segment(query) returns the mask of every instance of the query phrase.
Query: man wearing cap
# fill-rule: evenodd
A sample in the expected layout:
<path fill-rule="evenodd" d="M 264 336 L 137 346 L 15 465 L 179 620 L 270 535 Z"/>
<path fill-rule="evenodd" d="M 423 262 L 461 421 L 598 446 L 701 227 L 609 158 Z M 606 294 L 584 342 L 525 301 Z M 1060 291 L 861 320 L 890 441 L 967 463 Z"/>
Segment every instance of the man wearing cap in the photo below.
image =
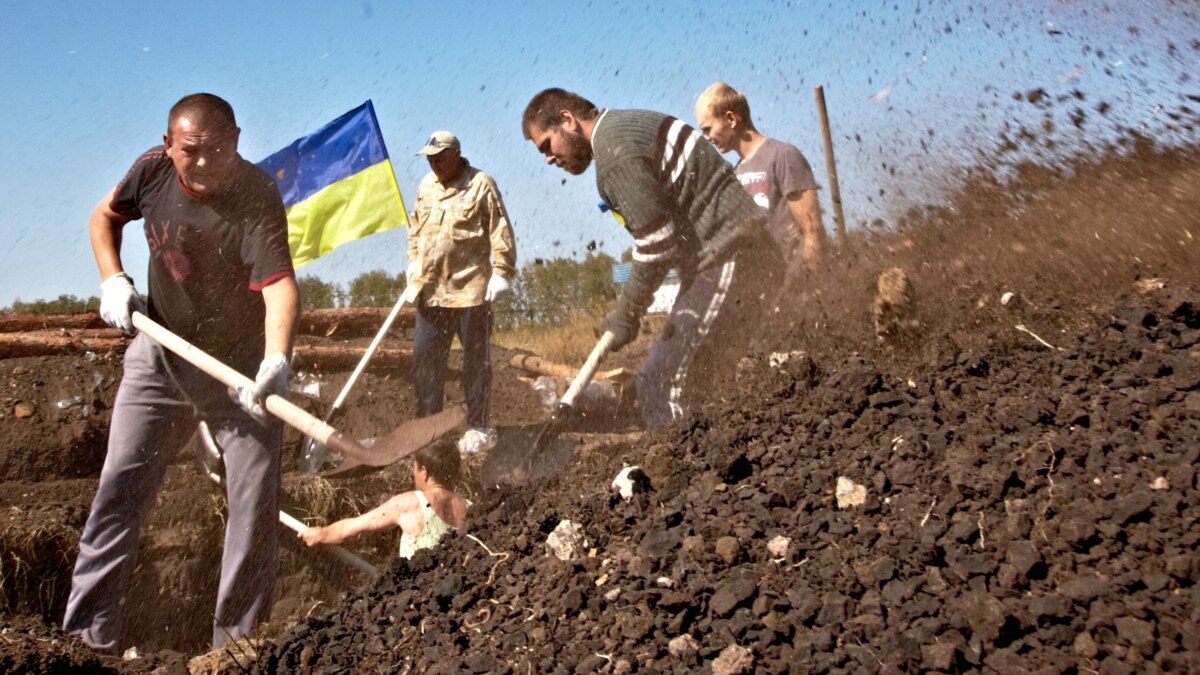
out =
<path fill-rule="evenodd" d="M 455 135 L 447 131 L 435 131 L 418 154 L 426 156 L 432 171 L 420 182 L 408 242 L 408 283 L 422 285 L 416 297 L 417 316 L 414 343 L 414 385 L 418 417 L 428 416 L 442 411 L 449 349 L 456 334 L 463 348 L 463 388 L 468 410 L 468 429 L 459 443 L 460 451 L 467 453 L 488 449 L 495 443 L 495 432 L 488 425 L 491 372 L 489 348 L 492 328 L 491 303 L 508 292 L 517 265 L 513 233 L 498 189 L 492 177 L 469 164 Z"/>

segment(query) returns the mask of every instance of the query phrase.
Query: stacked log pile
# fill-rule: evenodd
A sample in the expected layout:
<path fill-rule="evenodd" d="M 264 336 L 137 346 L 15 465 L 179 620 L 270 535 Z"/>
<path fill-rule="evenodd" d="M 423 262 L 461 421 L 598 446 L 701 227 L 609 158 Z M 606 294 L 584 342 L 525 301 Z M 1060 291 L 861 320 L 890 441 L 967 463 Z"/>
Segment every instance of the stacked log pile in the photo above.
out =
<path fill-rule="evenodd" d="M 131 337 L 117 329 L 109 328 L 95 312 L 64 315 L 0 314 L 0 359 L 57 355 L 70 353 L 103 355 L 125 350 Z M 342 342 L 327 343 L 328 339 L 342 341 L 374 337 L 390 310 L 386 308 L 347 308 L 304 311 L 297 326 L 300 337 L 295 349 L 295 357 L 304 367 L 334 370 L 352 368 L 362 357 L 366 347 Z M 412 350 L 405 348 L 379 348 L 371 359 L 371 368 L 393 368 L 405 366 L 411 362 Z M 415 322 L 415 310 L 408 309 L 401 311 L 392 331 L 410 332 Z"/>

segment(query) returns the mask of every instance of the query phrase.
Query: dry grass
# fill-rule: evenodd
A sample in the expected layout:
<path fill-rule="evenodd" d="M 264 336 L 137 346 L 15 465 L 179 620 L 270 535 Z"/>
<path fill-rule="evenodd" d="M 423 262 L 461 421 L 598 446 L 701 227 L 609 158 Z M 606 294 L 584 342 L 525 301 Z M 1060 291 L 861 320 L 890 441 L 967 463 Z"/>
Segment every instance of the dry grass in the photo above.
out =
<path fill-rule="evenodd" d="M 522 326 L 501 332 L 496 332 L 493 336 L 494 343 L 505 348 L 527 350 L 547 360 L 565 364 L 582 363 L 596 344 L 595 330 L 603 318 L 603 314 L 598 312 L 576 311 L 563 325 L 546 327 L 530 325 Z"/>
<path fill-rule="evenodd" d="M 187 670 L 190 675 L 218 675 L 222 673 L 243 672 L 248 672 L 248 667 L 255 662 L 260 639 L 241 638 L 230 642 L 223 647 L 214 649 L 191 659 L 187 664 Z"/>
<path fill-rule="evenodd" d="M 0 531 L 0 597 L 3 609 L 10 613 L 26 613 L 44 615 L 60 607 L 69 589 L 64 585 L 62 571 L 70 569 L 79 536 L 78 530 L 60 523 L 48 523 L 32 528 L 13 526 Z"/>
<path fill-rule="evenodd" d="M 574 312 L 567 322 L 558 326 L 523 326 L 493 334 L 493 343 L 506 348 L 529 351 L 544 359 L 561 364 L 577 366 L 583 363 L 596 345 L 597 339 L 596 332 L 604 316 L 604 312 L 581 311 Z M 657 334 L 666 321 L 666 314 L 645 315 L 640 330 L 643 336 Z"/>
<path fill-rule="evenodd" d="M 386 485 L 374 484 L 387 479 L 380 477 L 362 480 L 374 489 L 362 490 L 365 485 L 356 485 L 354 489 L 316 475 L 297 475 L 284 477 L 283 492 L 287 500 L 295 502 L 294 510 L 292 515 L 311 524 L 326 524 L 343 518 L 360 514 L 377 506 L 375 499 L 377 492 L 393 493 L 412 488 L 410 484 L 406 487 L 392 481 Z"/>

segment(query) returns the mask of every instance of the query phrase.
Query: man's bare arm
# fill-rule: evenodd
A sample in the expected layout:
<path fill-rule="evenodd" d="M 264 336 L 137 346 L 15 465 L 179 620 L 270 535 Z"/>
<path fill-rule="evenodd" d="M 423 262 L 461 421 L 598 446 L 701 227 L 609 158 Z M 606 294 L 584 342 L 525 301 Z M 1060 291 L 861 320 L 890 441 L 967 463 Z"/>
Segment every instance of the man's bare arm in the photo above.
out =
<path fill-rule="evenodd" d="M 265 345 L 264 356 L 275 354 L 282 354 L 290 359 L 300 310 L 300 295 L 298 285 L 294 277 L 290 275 L 279 279 L 262 289 L 265 308 Z"/>
<path fill-rule="evenodd" d="M 107 279 L 113 275 L 123 271 L 120 255 L 123 227 L 130 220 L 110 209 L 114 191 L 110 191 L 95 207 L 89 219 L 89 235 L 93 251 L 102 280 Z"/>
<path fill-rule="evenodd" d="M 789 194 L 787 203 L 790 214 L 798 227 L 803 239 L 800 254 L 806 268 L 811 271 L 816 271 L 822 262 L 824 255 L 826 234 L 822 223 L 817 189 L 809 189 L 798 193 Z"/>

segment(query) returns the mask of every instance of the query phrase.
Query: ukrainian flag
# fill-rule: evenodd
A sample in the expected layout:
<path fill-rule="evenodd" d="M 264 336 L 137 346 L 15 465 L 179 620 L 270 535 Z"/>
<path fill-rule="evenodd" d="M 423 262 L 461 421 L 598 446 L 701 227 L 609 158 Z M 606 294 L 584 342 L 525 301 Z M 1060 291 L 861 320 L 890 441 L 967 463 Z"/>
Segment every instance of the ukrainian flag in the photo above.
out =
<path fill-rule="evenodd" d="M 287 212 L 290 250 L 294 266 L 299 267 L 349 241 L 407 224 L 406 211 L 371 101 L 369 100 L 310 135 L 301 138 L 258 163 L 277 183 Z"/>

